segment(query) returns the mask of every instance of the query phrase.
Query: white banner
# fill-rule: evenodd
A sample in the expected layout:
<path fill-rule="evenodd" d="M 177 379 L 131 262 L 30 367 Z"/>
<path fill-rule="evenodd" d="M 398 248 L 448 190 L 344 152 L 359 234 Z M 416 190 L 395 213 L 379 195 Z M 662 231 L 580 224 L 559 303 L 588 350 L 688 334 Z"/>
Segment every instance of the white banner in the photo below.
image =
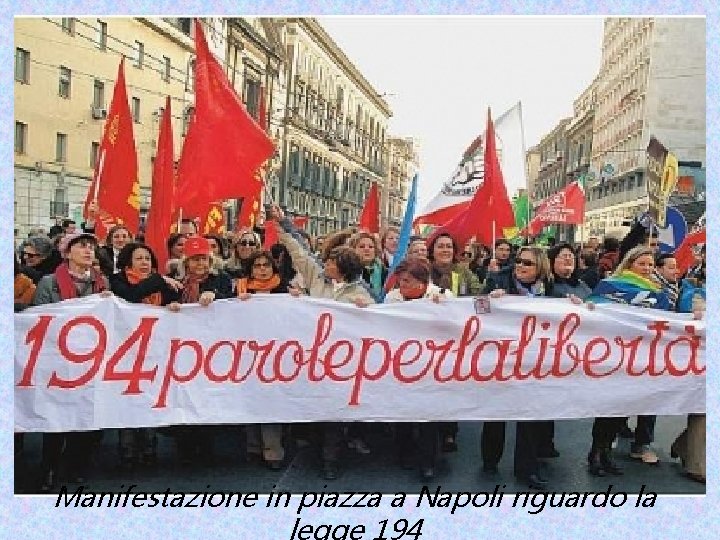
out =
<path fill-rule="evenodd" d="M 209 307 L 183 306 L 180 312 L 96 296 L 37 307 L 15 315 L 15 425 L 17 431 L 57 431 L 190 424 L 368 420 L 372 421 L 553 419 L 644 414 L 673 414 L 705 412 L 705 322 L 691 320 L 689 315 L 614 305 L 599 305 L 593 312 L 564 300 L 507 297 L 491 301 L 491 313 L 476 314 L 473 298 L 457 299 L 437 304 L 424 300 L 364 308 L 323 300 L 275 295 L 258 295 L 247 301 L 229 300 L 215 302 Z"/>

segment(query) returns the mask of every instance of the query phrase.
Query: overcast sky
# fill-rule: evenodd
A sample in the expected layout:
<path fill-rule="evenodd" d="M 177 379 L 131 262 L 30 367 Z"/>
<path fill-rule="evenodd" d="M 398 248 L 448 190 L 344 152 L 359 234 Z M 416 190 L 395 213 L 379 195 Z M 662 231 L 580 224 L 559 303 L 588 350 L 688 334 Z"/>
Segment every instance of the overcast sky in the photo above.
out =
<path fill-rule="evenodd" d="M 603 17 L 534 17 L 524 16 L 471 17 L 321 17 L 317 19 L 378 92 L 392 94 L 386 97 L 393 113 L 389 126 L 390 134 L 418 138 L 421 145 L 421 164 L 419 192 L 419 210 L 436 193 L 453 172 L 464 150 L 485 127 L 486 110 L 489 105 L 495 118 L 518 101 L 522 102 L 526 147 L 532 147 L 564 117 L 572 116 L 572 102 L 596 76 L 600 65 Z"/>

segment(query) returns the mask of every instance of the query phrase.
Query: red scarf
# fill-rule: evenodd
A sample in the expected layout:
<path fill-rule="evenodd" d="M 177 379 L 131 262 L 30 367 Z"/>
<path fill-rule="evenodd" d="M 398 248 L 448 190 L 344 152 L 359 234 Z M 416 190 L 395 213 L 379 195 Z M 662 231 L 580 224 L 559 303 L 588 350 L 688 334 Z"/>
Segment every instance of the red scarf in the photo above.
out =
<path fill-rule="evenodd" d="M 107 287 L 102 275 L 93 268 L 90 269 L 90 274 L 89 278 L 71 273 L 67 262 L 64 262 L 57 267 L 54 273 L 58 286 L 62 300 L 77 298 L 78 294 L 77 292 L 76 283 L 85 283 L 92 282 L 92 293 L 99 293 L 105 291 Z"/>
<path fill-rule="evenodd" d="M 136 285 L 147 278 L 151 275 L 144 275 L 130 268 L 125 268 L 125 274 L 129 283 L 132 285 Z M 162 305 L 162 294 L 158 291 L 147 296 L 142 299 L 142 303 L 147 304 L 158 306 Z"/>
<path fill-rule="evenodd" d="M 209 277 L 209 273 L 199 277 L 198 276 L 187 274 L 183 282 L 183 288 L 181 298 L 181 303 L 196 303 L 199 301 L 200 291 L 200 284 Z"/>

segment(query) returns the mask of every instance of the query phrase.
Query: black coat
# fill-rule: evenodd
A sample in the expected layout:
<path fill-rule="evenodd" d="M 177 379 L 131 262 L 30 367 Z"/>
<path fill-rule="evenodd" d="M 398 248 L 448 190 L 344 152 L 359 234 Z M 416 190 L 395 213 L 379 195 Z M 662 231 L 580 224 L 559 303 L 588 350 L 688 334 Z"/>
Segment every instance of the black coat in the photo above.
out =
<path fill-rule="evenodd" d="M 216 274 L 211 273 L 202 283 L 201 281 L 199 291 L 201 295 L 204 292 L 214 292 L 216 300 L 225 299 L 234 297 L 231 279 L 225 272 L 220 271 Z M 173 296 L 172 301 L 180 301 L 182 293 L 181 291 L 171 291 Z"/>
<path fill-rule="evenodd" d="M 497 289 L 503 289 L 507 294 L 514 295 L 520 294 L 513 271 L 513 268 L 505 267 L 497 272 L 488 272 L 482 293 L 487 294 Z M 552 289 L 552 284 L 546 280 L 544 283 L 545 295 L 549 295 Z"/>
<path fill-rule="evenodd" d="M 173 289 L 169 287 L 161 275 L 157 273 L 153 273 L 147 278 L 136 284 L 130 284 L 124 271 L 109 276 L 110 287 L 112 292 L 119 297 L 131 303 L 141 303 L 144 298 L 155 293 L 160 292 L 162 296 L 161 305 L 166 305 L 175 300 L 177 295 Z"/>

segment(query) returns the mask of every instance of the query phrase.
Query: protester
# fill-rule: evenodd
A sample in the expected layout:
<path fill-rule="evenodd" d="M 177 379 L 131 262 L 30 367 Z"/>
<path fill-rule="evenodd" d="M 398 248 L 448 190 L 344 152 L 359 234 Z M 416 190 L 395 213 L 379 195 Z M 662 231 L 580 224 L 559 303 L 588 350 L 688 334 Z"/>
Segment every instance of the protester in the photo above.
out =
<path fill-rule="evenodd" d="M 20 245 L 19 250 L 20 264 L 26 266 L 33 270 L 32 275 L 28 274 L 33 280 L 37 284 L 43 276 L 53 274 L 62 261 L 62 257 L 50 238 L 43 236 L 35 236 L 24 240 Z"/>
<path fill-rule="evenodd" d="M 387 275 L 387 269 L 383 264 L 380 258 L 380 249 L 374 237 L 370 233 L 360 232 L 353 236 L 351 240 L 351 246 L 358 255 L 363 266 L 362 278 L 369 288 L 371 294 L 376 302 L 380 301 L 383 293 L 383 288 Z"/>
<path fill-rule="evenodd" d="M 281 274 L 280 270 L 271 253 L 267 251 L 257 251 L 249 257 L 250 276 L 239 279 L 237 287 L 238 297 L 242 300 L 248 300 L 255 294 L 273 294 L 290 292 L 289 283 Z M 285 457 L 285 450 L 283 444 L 283 424 L 253 424 L 246 426 L 247 442 L 247 452 L 251 454 L 261 454 L 266 466 L 272 470 L 278 470 L 282 468 Z"/>
<path fill-rule="evenodd" d="M 497 272 L 506 269 L 512 269 L 513 260 L 512 255 L 512 245 L 509 241 L 502 239 L 495 240 L 494 258 L 490 260 L 487 268 L 488 272 Z"/>
<path fill-rule="evenodd" d="M 225 269 L 232 279 L 238 279 L 250 276 L 251 271 L 249 264 L 250 258 L 253 254 L 261 249 L 261 244 L 259 236 L 255 232 L 245 229 L 239 233 L 236 240 L 233 245 L 231 255 L 227 262 Z"/>
<path fill-rule="evenodd" d="M 97 240 L 93 235 L 86 233 L 72 233 L 64 236 L 59 247 L 63 260 L 54 273 L 44 276 L 38 284 L 33 301 L 34 305 L 48 304 L 108 291 L 107 279 L 94 269 L 92 265 Z M 42 464 L 42 478 L 41 491 L 51 491 L 56 485 L 63 457 L 66 458 L 67 474 L 74 481 L 80 483 L 84 482 L 90 462 L 94 433 L 85 431 L 76 431 L 65 433 L 43 433 Z"/>
<path fill-rule="evenodd" d="M 603 279 L 594 290 L 589 299 L 594 303 L 616 302 L 639 307 L 649 307 L 657 309 L 671 310 L 671 303 L 667 293 L 653 279 L 655 249 L 642 245 L 631 249 L 624 257 L 611 277 Z M 593 440 L 591 450 L 588 456 L 589 472 L 594 475 L 603 476 L 607 473 L 612 474 L 621 474 L 621 469 L 611 460 L 611 445 L 625 423 L 625 418 L 596 418 L 593 427 Z M 659 458 L 650 445 L 653 439 L 656 416 L 652 415 L 639 416 L 630 452 L 631 457 L 652 465 L 659 463 Z"/>
<path fill-rule="evenodd" d="M 620 244 L 617 238 L 611 237 L 606 237 L 603 241 L 603 247 L 601 255 L 598 262 L 599 273 L 601 278 L 609 277 L 614 271 L 620 260 Z"/>
<path fill-rule="evenodd" d="M 592 290 L 599 282 L 601 278 L 598 265 L 598 255 L 594 252 L 586 252 L 581 254 L 578 260 L 578 267 L 580 271 L 580 279 Z"/>
<path fill-rule="evenodd" d="M 391 226 L 386 228 L 380 238 L 381 258 L 382 264 L 387 268 L 391 267 L 394 262 L 394 258 L 398 248 L 398 243 L 400 231 L 397 227 Z"/>
<path fill-rule="evenodd" d="M 333 299 L 339 302 L 352 303 L 359 307 L 365 307 L 375 302 L 363 284 L 361 278 L 363 266 L 356 252 L 350 247 L 336 245 L 350 237 L 347 233 L 326 239 L 322 268 L 318 262 L 290 233 L 291 227 L 280 208 L 276 206 L 272 210 L 272 218 L 277 220 L 283 227 L 283 232 L 279 235 L 280 241 L 288 250 L 292 258 L 294 266 L 303 276 L 310 297 Z M 326 480 L 334 480 L 338 477 L 340 444 L 342 439 L 342 423 L 324 423 L 319 426 L 322 436 L 322 449 L 323 475 Z"/>
<path fill-rule="evenodd" d="M 117 271 L 110 276 L 110 288 L 115 295 L 131 303 L 139 303 L 157 306 L 165 306 L 178 297 L 177 293 L 183 286 L 178 280 L 159 274 L 157 258 L 150 247 L 140 243 L 128 242 L 118 253 L 116 263 Z M 119 430 L 120 465 L 126 469 L 133 469 L 137 464 L 154 465 L 157 460 L 157 439 L 156 430 L 151 428 L 128 428 Z"/>
<path fill-rule="evenodd" d="M 181 271 L 182 260 L 184 255 L 184 249 L 187 238 L 186 236 L 178 233 L 173 233 L 168 238 L 166 244 L 169 258 L 168 259 L 165 270 L 171 277 L 176 278 L 178 277 Z"/>
<path fill-rule="evenodd" d="M 513 269 L 507 268 L 495 273 L 489 273 L 483 292 L 493 298 L 499 298 L 507 294 L 534 297 L 546 297 L 552 293 L 552 274 L 549 261 L 544 251 L 538 247 L 522 247 L 517 252 Z M 542 490 L 547 489 L 548 481 L 540 473 L 538 459 L 542 444 L 547 442 L 549 428 L 544 421 L 517 421 L 516 426 L 516 434 L 514 464 L 514 473 L 518 480 L 525 482 L 532 488 Z M 484 422 L 481 438 L 481 449 L 484 472 L 493 474 L 497 472 L 497 466 L 503 453 L 505 438 L 505 422 Z"/>
<path fill-rule="evenodd" d="M 413 453 L 417 453 L 421 478 L 426 481 L 435 478 L 435 466 L 440 435 L 440 424 L 435 422 L 426 422 L 410 423 L 404 422 L 395 424 L 399 455 L 401 463 L 405 466 L 412 467 Z M 419 258 L 409 258 L 400 263 L 397 267 L 394 275 L 397 277 L 398 287 L 389 292 L 384 301 L 390 303 L 415 300 L 425 298 L 437 303 L 443 298 L 453 298 L 452 293 L 431 283 L 430 278 L 430 265 L 427 260 Z M 413 446 L 413 432 L 417 432 L 417 436 Z"/>
<path fill-rule="evenodd" d="M 464 268 L 457 263 L 458 249 L 455 239 L 447 233 L 440 233 L 432 239 L 428 248 L 431 265 L 431 279 L 433 283 L 444 289 L 450 290 L 454 296 L 467 296 L 479 294 L 482 287 L 476 276 L 468 268 Z M 447 452 L 453 452 L 457 450 L 457 437 L 458 427 L 457 422 L 446 422 L 441 426 L 442 436 L 442 451 Z"/>
<path fill-rule="evenodd" d="M 232 297 L 232 285 L 229 277 L 225 273 L 214 268 L 212 262 L 212 253 L 208 240 L 199 236 L 192 236 L 186 239 L 184 246 L 184 255 L 179 277 L 182 285 L 179 289 L 178 297 L 168 304 L 169 309 L 176 312 L 181 309 L 181 304 L 197 303 L 203 307 L 208 307 L 213 301 Z M 207 426 L 196 425 L 190 426 L 175 427 L 172 431 L 176 437 L 180 464 L 187 465 L 198 459 L 207 462 L 212 461 L 214 453 L 213 449 L 214 429 Z"/>
<path fill-rule="evenodd" d="M 132 233 L 123 225 L 114 225 L 108 232 L 105 242 L 105 245 L 101 248 L 106 254 L 110 261 L 112 261 L 113 273 L 118 272 L 119 270 L 117 263 L 118 254 L 124 246 L 133 240 Z"/>
<path fill-rule="evenodd" d="M 407 251 L 406 257 L 415 257 L 427 259 L 428 257 L 428 250 L 426 241 L 424 238 L 417 236 L 412 236 L 409 241 L 409 245 Z"/>
<path fill-rule="evenodd" d="M 31 304 L 36 290 L 36 286 L 32 279 L 25 274 L 17 258 L 15 258 L 14 265 L 14 311 L 17 312 L 24 310 L 27 306 Z"/>

